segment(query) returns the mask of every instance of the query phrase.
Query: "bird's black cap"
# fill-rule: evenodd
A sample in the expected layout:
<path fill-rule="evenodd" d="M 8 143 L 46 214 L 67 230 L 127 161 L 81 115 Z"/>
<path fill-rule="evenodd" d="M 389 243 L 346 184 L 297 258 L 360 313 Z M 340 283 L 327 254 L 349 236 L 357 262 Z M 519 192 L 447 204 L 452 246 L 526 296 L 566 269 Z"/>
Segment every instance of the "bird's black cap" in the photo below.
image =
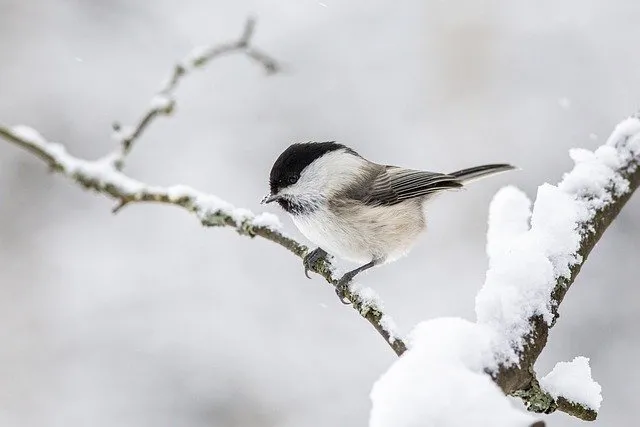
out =
<path fill-rule="evenodd" d="M 304 169 L 314 161 L 327 153 L 341 149 L 345 149 L 353 154 L 357 154 L 347 147 L 334 141 L 327 142 L 310 142 L 293 144 L 283 151 L 279 157 L 275 161 L 270 173 L 270 188 L 271 194 L 276 194 L 283 188 L 296 183 Z"/>

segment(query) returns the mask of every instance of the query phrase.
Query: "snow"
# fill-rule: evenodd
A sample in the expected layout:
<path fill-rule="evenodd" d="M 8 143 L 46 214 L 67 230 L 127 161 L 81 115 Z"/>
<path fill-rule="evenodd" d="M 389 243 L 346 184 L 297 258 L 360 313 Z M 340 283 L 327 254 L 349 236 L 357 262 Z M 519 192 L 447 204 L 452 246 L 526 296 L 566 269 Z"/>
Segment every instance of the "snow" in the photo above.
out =
<path fill-rule="evenodd" d="M 357 295 L 362 302 L 365 307 L 368 307 L 382 310 L 382 301 L 379 295 L 372 288 L 363 286 L 358 283 L 354 283 L 350 285 L 350 290 L 352 294 Z"/>
<path fill-rule="evenodd" d="M 194 47 L 183 62 L 182 64 L 185 69 L 189 69 L 198 66 L 198 64 L 205 60 L 210 54 L 212 50 L 212 46 L 198 46 Z"/>
<path fill-rule="evenodd" d="M 628 183 L 615 171 L 623 163 L 614 147 L 604 145 L 594 152 L 583 149 L 570 149 L 570 155 L 575 163 L 574 170 L 566 176 L 560 186 L 565 192 L 575 194 L 584 197 L 593 197 L 590 208 L 601 208 L 612 200 L 612 194 L 609 190 L 613 188 L 613 195 L 619 196 L 628 190 Z"/>
<path fill-rule="evenodd" d="M 487 251 L 490 261 L 499 259 L 499 256 L 509 251 L 510 242 L 516 237 L 526 233 L 529 229 L 529 224 L 531 212 L 531 202 L 524 192 L 513 186 L 508 186 L 501 189 L 494 198 L 489 210 L 489 224 L 492 224 L 488 231 L 487 246 Z"/>
<path fill-rule="evenodd" d="M 279 218 L 275 215 L 269 212 L 265 212 L 260 214 L 256 215 L 252 222 L 254 226 L 263 227 L 274 231 L 282 229 L 282 223 Z"/>
<path fill-rule="evenodd" d="M 180 185 L 174 185 L 166 188 L 166 193 L 170 201 L 175 202 L 181 199 L 190 198 L 197 198 L 198 196 L 197 192 L 189 186 L 178 184 Z"/>
<path fill-rule="evenodd" d="M 526 196 L 514 187 L 507 187 L 496 194 L 490 208 L 488 239 L 489 268 L 487 272 L 485 284 L 476 297 L 476 311 L 479 323 L 488 325 L 504 337 L 504 348 L 500 349 L 502 363 L 517 362 L 517 352 L 522 346 L 522 339 L 530 330 L 529 319 L 535 315 L 541 315 L 549 324 L 553 320 L 550 299 L 557 277 L 567 274 L 566 261 L 573 262 L 572 255 L 578 247 L 579 239 L 575 232 L 576 211 L 570 197 L 553 186 L 546 184 L 539 188 L 535 206 L 532 213 Z"/>
<path fill-rule="evenodd" d="M 389 315 L 385 314 L 380 318 L 380 324 L 385 331 L 389 334 L 389 343 L 393 344 L 398 338 L 397 330 L 397 326 L 394 320 Z"/>
<path fill-rule="evenodd" d="M 47 142 L 46 141 L 39 132 L 34 129 L 27 126 L 21 125 L 15 125 L 11 130 L 13 134 L 17 137 L 28 141 L 38 146 L 43 145 Z"/>
<path fill-rule="evenodd" d="M 572 149 L 570 155 L 576 165 L 557 186 L 545 183 L 539 187 L 533 210 L 525 194 L 513 187 L 504 188 L 498 192 L 491 203 L 487 239 L 489 266 L 484 285 L 476 297 L 476 311 L 478 322 L 488 325 L 504 337 L 504 344 L 497 354 L 498 359 L 507 365 L 518 362 L 518 354 L 531 327 L 528 319 L 539 314 L 549 326 L 554 321 L 551 295 L 559 278 L 570 278 L 572 266 L 583 261 L 578 253 L 585 231 L 585 224 L 601 209 L 629 189 L 629 184 L 620 172 L 635 164 L 640 153 L 640 119 L 630 118 L 618 125 L 607 143 L 593 152 L 585 149 Z"/>
<path fill-rule="evenodd" d="M 234 221 L 238 224 L 240 224 L 246 221 L 250 223 L 255 216 L 250 210 L 244 208 L 235 208 L 230 210 L 227 214 L 232 217 Z"/>
<path fill-rule="evenodd" d="M 150 105 L 151 109 L 159 111 L 167 111 L 173 106 L 174 102 L 171 98 L 165 95 L 158 94 L 154 96 L 151 100 Z"/>
<path fill-rule="evenodd" d="M 599 411 L 602 400 L 601 391 L 601 387 L 597 382 L 592 379 L 588 358 L 580 356 L 575 358 L 570 362 L 561 362 L 557 363 L 551 372 L 539 381 L 542 388 L 555 398 L 561 396 L 570 401 L 579 404 L 595 411 Z"/>
<path fill-rule="evenodd" d="M 513 407 L 486 372 L 496 372 L 499 366 L 518 364 L 520 353 L 531 330 L 530 318 L 539 314 L 549 326 L 554 321 L 552 293 L 559 279 L 570 277 L 572 267 L 583 260 L 578 253 L 582 239 L 589 231 L 587 224 L 599 210 L 630 189 L 623 173 L 636 168 L 640 159 L 640 118 L 632 117 L 619 124 L 605 144 L 594 151 L 575 149 L 569 153 L 576 166 L 555 186 L 547 183 L 539 186 L 534 206 L 523 192 L 512 186 L 501 189 L 495 196 L 490 207 L 487 240 L 489 266 L 484 284 L 476 298 L 477 323 L 458 319 L 435 319 L 418 324 L 409 336 L 408 349 L 375 384 L 371 393 L 370 427 L 477 426 L 529 426 L 535 419 Z M 598 411 L 601 401 L 600 386 L 592 380 L 587 358 L 579 357 L 570 363 L 559 363 L 549 375 L 541 380 L 541 386 L 555 398 L 560 396 Z"/>
<path fill-rule="evenodd" d="M 206 194 L 186 185 L 176 185 L 168 187 L 151 186 L 131 178 L 115 168 L 114 161 L 120 153 L 113 153 L 95 161 L 88 161 L 74 157 L 68 153 L 63 145 L 48 141 L 37 131 L 27 126 L 20 125 L 12 127 L 9 131 L 14 136 L 33 148 L 51 157 L 62 170 L 64 174 L 72 178 L 94 183 L 101 188 L 110 187 L 118 194 L 134 200 L 159 200 L 166 199 L 172 203 L 181 203 L 194 211 L 202 222 L 208 224 L 217 224 L 226 217 L 231 218 L 238 230 L 246 224 L 254 227 L 265 228 L 275 230 L 281 227 L 280 221 L 275 215 L 268 213 L 254 215 L 250 210 L 243 208 L 238 208 L 214 195 Z"/>
<path fill-rule="evenodd" d="M 380 297 L 372 288 L 363 286 L 359 283 L 354 283 L 350 285 L 350 291 L 361 303 L 360 313 L 364 316 L 370 310 L 376 310 L 380 312 L 384 311 L 383 303 Z M 395 321 L 389 315 L 385 314 L 380 318 L 380 324 L 385 331 L 389 334 L 389 343 L 392 344 L 397 340 L 401 339 L 401 335 L 397 331 L 397 327 Z M 333 273 L 334 277 L 340 277 L 340 273 L 334 270 Z"/>
<path fill-rule="evenodd" d="M 484 365 L 492 363 L 492 331 L 487 327 L 458 318 L 441 318 L 419 323 L 409 335 L 410 349 L 374 384 L 371 394 L 373 406 L 370 416 L 369 427 L 466 427 L 470 426 L 487 427 L 526 427 L 536 421 L 535 417 L 515 408 L 489 376 L 483 372 Z"/>
<path fill-rule="evenodd" d="M 577 201 L 573 196 L 550 184 L 545 184 L 539 187 L 531 219 L 531 228 L 530 233 L 536 241 L 537 247 L 550 262 L 553 269 L 553 281 L 560 277 L 569 278 L 571 273 L 570 267 L 581 261 L 577 253 L 580 247 L 581 237 L 581 224 L 591 219 L 592 213 L 587 210 L 583 202 Z M 546 320 L 549 325 L 552 319 L 548 317 Z M 540 283 L 541 288 L 547 288 Z M 553 288 L 556 283 L 551 283 Z"/>
<path fill-rule="evenodd" d="M 138 181 L 124 175 L 113 167 L 112 156 L 108 156 L 93 162 L 75 158 L 68 153 L 63 145 L 53 142 L 49 142 L 35 130 L 26 126 L 21 125 L 10 128 L 11 133 L 49 156 L 63 169 L 64 173 L 71 177 L 75 176 L 79 176 L 86 180 L 94 181 L 98 183 L 102 186 L 110 185 L 117 188 L 124 193 L 136 193 L 144 190 L 146 185 Z"/>

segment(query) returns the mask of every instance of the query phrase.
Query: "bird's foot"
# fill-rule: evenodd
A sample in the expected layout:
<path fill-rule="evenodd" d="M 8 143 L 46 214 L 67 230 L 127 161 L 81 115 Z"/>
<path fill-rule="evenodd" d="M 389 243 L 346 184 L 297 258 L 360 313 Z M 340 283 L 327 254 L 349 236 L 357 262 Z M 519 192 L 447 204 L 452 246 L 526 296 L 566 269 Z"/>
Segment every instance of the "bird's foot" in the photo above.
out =
<path fill-rule="evenodd" d="M 309 271 L 314 271 L 317 263 L 321 261 L 325 261 L 327 256 L 327 252 L 320 248 L 316 248 L 316 249 L 307 254 L 303 259 L 304 271 L 306 277 L 310 279 Z"/>
<path fill-rule="evenodd" d="M 349 287 L 350 283 L 355 275 L 356 274 L 349 274 L 353 272 L 348 272 L 343 275 L 337 282 L 335 287 L 335 291 L 338 297 L 343 304 L 347 305 L 352 302 L 346 297 L 346 293 L 349 291 Z"/>

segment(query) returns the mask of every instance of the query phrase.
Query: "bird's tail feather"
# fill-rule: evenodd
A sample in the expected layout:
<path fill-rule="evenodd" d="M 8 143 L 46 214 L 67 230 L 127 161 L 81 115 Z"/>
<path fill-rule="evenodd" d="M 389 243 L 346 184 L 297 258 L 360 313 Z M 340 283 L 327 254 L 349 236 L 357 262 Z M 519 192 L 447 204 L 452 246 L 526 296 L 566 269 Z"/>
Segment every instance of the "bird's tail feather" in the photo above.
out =
<path fill-rule="evenodd" d="M 515 167 L 511 165 L 507 164 L 489 164 L 465 169 L 450 173 L 448 174 L 453 176 L 459 180 L 463 183 L 467 183 L 473 181 L 489 176 L 511 170 L 515 169 Z"/>

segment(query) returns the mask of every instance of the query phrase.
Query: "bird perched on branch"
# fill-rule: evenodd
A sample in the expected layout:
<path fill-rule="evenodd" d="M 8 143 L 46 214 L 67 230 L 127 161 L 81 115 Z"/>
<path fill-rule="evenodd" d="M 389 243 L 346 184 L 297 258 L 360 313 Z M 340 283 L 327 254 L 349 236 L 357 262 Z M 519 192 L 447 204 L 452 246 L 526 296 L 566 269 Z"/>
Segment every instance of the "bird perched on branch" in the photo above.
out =
<path fill-rule="evenodd" d="M 263 203 L 276 202 L 291 215 L 294 223 L 303 235 L 319 247 L 305 256 L 303 261 L 306 276 L 318 261 L 330 254 L 362 265 L 344 274 L 336 286 L 336 292 L 343 302 L 344 294 L 350 281 L 359 273 L 377 265 L 394 261 L 408 252 L 425 227 L 424 204 L 435 195 L 444 191 L 458 189 L 471 181 L 513 169 L 510 164 L 491 164 L 465 169 L 447 174 L 416 170 L 379 164 L 369 161 L 350 148 L 335 142 L 309 142 L 290 145 L 277 159 L 270 172 L 270 193 L 263 199 Z"/>

